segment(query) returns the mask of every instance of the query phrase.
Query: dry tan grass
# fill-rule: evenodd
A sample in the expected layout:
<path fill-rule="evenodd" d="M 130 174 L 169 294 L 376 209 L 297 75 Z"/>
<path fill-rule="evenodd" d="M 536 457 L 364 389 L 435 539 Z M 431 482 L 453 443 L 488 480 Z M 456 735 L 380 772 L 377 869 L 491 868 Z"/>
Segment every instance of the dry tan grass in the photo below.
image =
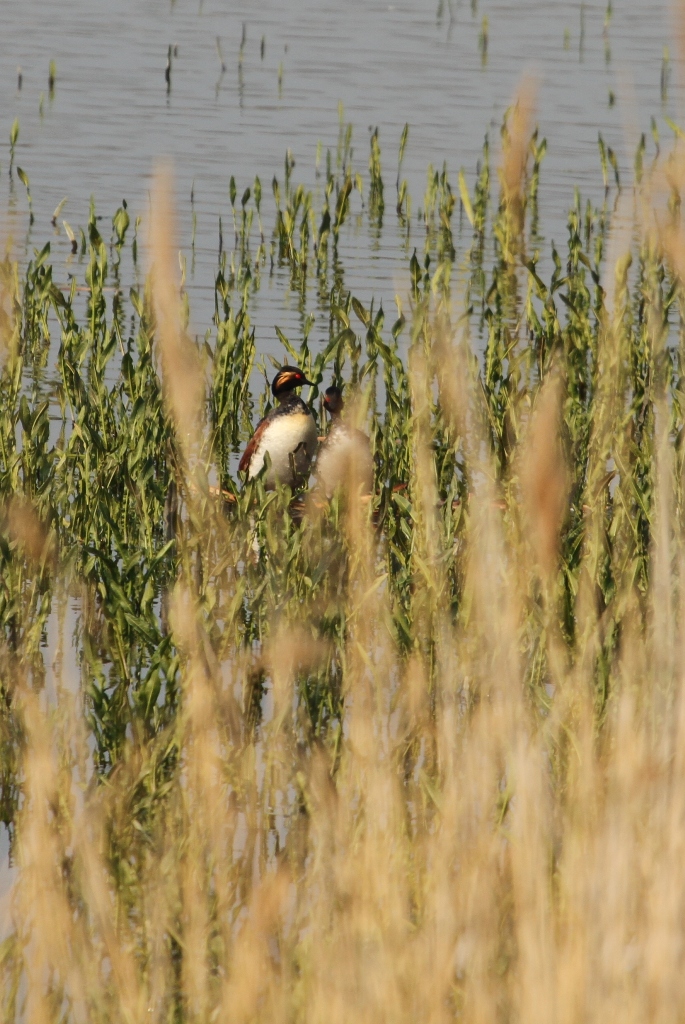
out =
<path fill-rule="evenodd" d="M 183 574 L 172 597 L 170 623 L 183 659 L 178 771 L 145 839 L 127 834 L 128 801 L 152 751 L 136 744 L 105 786 L 86 785 L 84 768 L 88 755 L 80 710 L 56 683 L 61 702 L 51 706 L 18 675 L 16 683 L 25 731 L 25 794 L 17 838 L 18 874 L 12 904 L 16 939 L 0 999 L 3 1018 L 31 1024 L 166 1021 L 438 1022 L 459 1019 L 475 1024 L 678 1021 L 685 1017 L 685 674 L 685 622 L 677 587 L 685 552 L 673 511 L 673 464 L 666 427 L 660 426 L 651 624 L 646 635 L 637 621 L 624 630 L 612 677 L 612 700 L 600 733 L 593 715 L 593 672 L 602 626 L 590 594 L 575 648 L 563 651 L 551 625 L 545 637 L 552 710 L 541 718 L 528 699 L 521 629 L 537 580 L 547 581 L 546 606 L 552 607 L 560 528 L 567 500 L 567 478 L 557 432 L 564 383 L 555 377 L 540 394 L 517 460 L 524 530 L 511 527 L 519 512 L 503 505 L 484 446 L 478 398 L 460 342 L 453 340 L 444 308 L 429 322 L 412 354 L 414 440 L 412 488 L 420 601 L 415 652 L 401 660 L 388 629 L 387 592 L 375 571 L 375 537 L 365 505 L 350 501 L 346 522 L 350 561 L 344 679 L 345 709 L 340 744 L 303 749 L 295 729 L 293 693 L 298 670 L 323 656 L 303 624 L 281 624 L 263 658 L 271 704 L 262 729 L 255 734 L 247 712 L 248 663 L 239 649 L 226 667 L 215 664 L 190 572 Z M 446 604 L 430 421 L 433 358 L 448 419 L 464 438 L 474 485 L 469 523 L 467 598 L 456 622 Z M 182 445 L 197 438 L 199 371 L 182 329 L 171 253 L 169 182 L 159 186 L 153 219 L 154 288 L 164 384 Z M 596 437 L 596 476 L 606 471 L 607 438 L 619 429 L 618 376 L 608 377 Z M 602 541 L 590 510 L 584 555 L 588 580 Z M 112 847 L 127 835 L 128 877 L 112 877 Z M 515 196 L 526 148 L 511 149 L 507 188 Z M 606 324 L 606 370 L 614 365 L 618 320 Z M 618 264 L 616 304 L 620 304 L 624 268 Z"/>

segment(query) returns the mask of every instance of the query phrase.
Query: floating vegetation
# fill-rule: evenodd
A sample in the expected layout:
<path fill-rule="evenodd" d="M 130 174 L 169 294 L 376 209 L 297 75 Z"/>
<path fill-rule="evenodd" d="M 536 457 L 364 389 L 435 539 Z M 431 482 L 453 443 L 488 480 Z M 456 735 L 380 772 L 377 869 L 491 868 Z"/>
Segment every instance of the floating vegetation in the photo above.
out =
<path fill-rule="evenodd" d="M 245 22 L 243 22 L 242 27 L 241 40 L 239 48 L 239 65 L 241 65 L 243 61 L 244 50 L 247 39 L 247 27 Z"/>
<path fill-rule="evenodd" d="M 575 1020 L 634 1005 L 640 1018 L 676 1019 L 682 1008 L 681 948 L 684 704 L 682 582 L 685 553 L 683 328 L 685 249 L 680 223 L 681 156 L 663 152 L 645 169 L 642 135 L 627 203 L 613 149 L 599 135 L 602 205 L 574 194 L 564 245 L 551 245 L 548 270 L 539 235 L 538 192 L 547 142 L 538 135 L 529 87 L 506 113 L 494 168 L 488 139 L 475 173 L 429 167 L 420 213 L 413 216 L 402 168 L 409 127 L 399 137 L 395 212 L 386 203 L 388 141 L 374 128 L 359 163 L 341 107 L 337 150 L 328 153 L 313 191 L 301 183 L 291 151 L 270 189 L 229 177 L 234 244 L 220 226 L 211 330 L 195 339 L 168 173 L 158 175 L 152 197 L 146 276 L 127 278 L 142 226 L 123 200 L 109 221 L 91 209 L 85 230 L 62 224 L 72 247 L 65 266 L 49 240 L 20 267 L 8 251 L 0 264 L 0 811 L 17 871 L 0 951 L 0 1018 L 6 1022 L 265 1020 L 529 1020 L 573 1003 Z M 238 474 L 238 458 L 273 401 L 269 383 L 284 362 L 313 384 L 301 392 L 324 437 L 323 393 L 343 398 L 341 428 L 365 454 L 361 471 L 352 457 L 338 489 L 315 481 L 266 489 L 270 462 L 249 482 Z M 396 215 L 404 270 L 393 310 L 358 296 L 347 284 L 343 243 L 362 224 L 374 245 Z M 268 363 L 254 325 L 254 303 L 276 268 L 284 272 L 300 329 L 276 331 L 282 358 Z"/>
<path fill-rule="evenodd" d="M 662 104 L 666 104 L 668 97 L 668 91 L 671 71 L 669 50 L 668 47 L 664 47 L 661 69 L 660 84 L 660 91 Z"/>
<path fill-rule="evenodd" d="M 17 167 L 17 175 L 24 186 L 26 190 L 29 212 L 29 224 L 33 226 L 34 218 L 30 186 L 30 182 L 27 174 L 21 167 Z"/>
<path fill-rule="evenodd" d="M 613 12 L 612 7 L 611 0 L 609 0 L 604 20 L 603 33 L 605 63 L 608 67 L 611 61 L 611 51 L 609 34 L 609 30 Z"/>
<path fill-rule="evenodd" d="M 222 50 L 220 37 L 218 35 L 215 40 L 216 46 L 217 54 L 220 64 L 220 72 L 223 76 L 227 69 Z"/>
<path fill-rule="evenodd" d="M 485 67 L 487 62 L 487 58 L 489 37 L 489 19 L 487 15 L 484 15 L 482 20 L 478 43 L 482 66 Z"/>
<path fill-rule="evenodd" d="M 15 118 L 11 127 L 9 140 L 10 142 L 10 157 L 9 172 L 11 178 L 12 172 L 14 161 L 16 145 L 19 137 L 20 126 L 19 119 Z"/>

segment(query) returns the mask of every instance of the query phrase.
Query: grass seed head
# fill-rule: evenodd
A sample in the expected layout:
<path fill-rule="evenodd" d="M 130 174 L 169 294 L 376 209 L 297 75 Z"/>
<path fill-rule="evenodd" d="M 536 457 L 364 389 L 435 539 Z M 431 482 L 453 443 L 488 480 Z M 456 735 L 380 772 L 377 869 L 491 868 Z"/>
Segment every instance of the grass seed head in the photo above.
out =
<path fill-rule="evenodd" d="M 534 125 L 537 85 L 533 77 L 525 76 L 509 113 L 503 135 L 503 149 L 500 175 L 504 204 L 512 220 L 513 230 L 517 236 L 522 232 L 525 209 L 525 180 L 532 133 Z"/>
<path fill-rule="evenodd" d="M 172 177 L 169 167 L 161 167 L 156 173 L 153 187 L 150 238 L 151 275 L 157 331 L 156 335 L 165 394 L 170 414 L 182 445 L 190 448 L 198 442 L 205 388 L 198 352 L 182 328 L 182 308 L 178 270 L 178 252 L 176 243 Z"/>
<path fill-rule="evenodd" d="M 560 378 L 554 374 L 544 385 L 535 405 L 522 458 L 521 485 L 530 539 L 539 566 L 544 576 L 548 579 L 556 568 L 560 529 L 567 511 L 568 495 L 568 476 L 559 434 L 562 388 Z"/>
<path fill-rule="evenodd" d="M 54 553 L 54 538 L 40 519 L 32 505 L 28 500 L 15 496 L 8 503 L 5 509 L 4 524 L 4 531 L 10 540 L 18 545 L 32 562 L 39 564 L 52 557 Z"/>

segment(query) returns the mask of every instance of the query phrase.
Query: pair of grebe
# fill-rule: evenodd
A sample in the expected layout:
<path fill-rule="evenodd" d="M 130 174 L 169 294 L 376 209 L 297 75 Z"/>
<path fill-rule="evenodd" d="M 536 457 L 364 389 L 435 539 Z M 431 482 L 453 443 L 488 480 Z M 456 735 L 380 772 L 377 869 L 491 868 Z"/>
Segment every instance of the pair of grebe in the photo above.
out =
<path fill-rule="evenodd" d="M 272 383 L 272 392 L 277 404 L 259 423 L 240 460 L 239 470 L 246 473 L 248 481 L 257 476 L 263 468 L 268 453 L 269 463 L 265 476 L 265 487 L 272 489 L 279 483 L 294 487 L 302 485 L 307 480 L 318 445 L 317 427 L 312 412 L 296 392 L 303 385 L 313 385 L 299 368 L 284 365 L 277 373 Z M 371 494 L 373 483 L 373 464 L 368 437 L 344 422 L 342 417 L 343 401 L 339 387 L 329 387 L 324 396 L 324 406 L 331 419 L 330 428 L 319 449 L 316 468 L 318 482 L 327 498 L 331 497 L 338 486 L 352 479 L 356 488 L 366 495 Z"/>

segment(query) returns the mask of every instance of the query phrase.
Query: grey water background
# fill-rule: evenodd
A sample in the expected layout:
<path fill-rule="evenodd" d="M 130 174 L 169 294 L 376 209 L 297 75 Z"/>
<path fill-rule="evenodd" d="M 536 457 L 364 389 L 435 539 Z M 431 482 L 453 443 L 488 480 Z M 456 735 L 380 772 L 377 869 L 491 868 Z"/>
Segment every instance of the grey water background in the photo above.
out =
<path fill-rule="evenodd" d="M 51 211 L 67 196 L 61 216 L 76 230 L 86 225 L 91 194 L 108 236 L 110 218 L 125 197 L 133 218 L 148 211 L 152 169 L 162 156 L 175 163 L 180 244 L 187 256 L 192 330 L 202 335 L 211 323 L 221 215 L 225 247 L 230 248 L 233 233 L 228 184 L 234 174 L 239 198 L 258 173 L 263 185 L 263 215 L 268 236 L 276 212 L 270 185 L 274 173 L 282 183 L 284 156 L 289 148 L 295 160 L 293 180 L 314 188 L 317 144 L 336 151 L 339 102 L 353 127 L 354 170 L 367 174 L 370 127 L 379 127 L 387 197 L 383 235 L 376 241 L 350 217 L 340 245 L 346 284 L 364 303 L 391 309 L 394 295 L 406 291 L 408 256 L 400 245 L 393 202 L 399 139 L 405 122 L 410 128 L 403 169 L 412 199 L 412 245 L 422 246 L 422 232 L 416 218 L 425 190 L 427 165 L 448 166 L 454 190 L 462 166 L 471 189 L 486 131 L 496 160 L 501 120 L 524 71 L 538 76 L 538 128 L 548 142 L 540 193 L 540 229 L 543 261 L 553 240 L 563 247 L 574 186 L 599 203 L 603 193 L 597 142 L 598 131 L 618 155 L 624 181 L 629 181 L 639 133 L 646 132 L 651 155 L 650 117 L 670 137 L 662 115 L 679 118 L 674 69 L 665 105 L 660 94 L 664 46 L 676 57 L 669 6 L 662 0 L 614 0 L 607 25 L 607 3 L 529 0 L 264 0 L 259 4 L 213 0 L 0 0 L 0 195 L 6 194 L 14 243 L 25 258 L 51 238 L 58 284 L 85 269 L 70 257 L 67 236 L 50 228 Z M 276 322 L 297 342 L 303 316 L 288 288 L 289 272 L 286 268 L 264 277 L 251 309 L 259 349 L 283 355 L 274 331 Z M 15 161 L 29 175 L 37 219 L 29 235 L 26 195 L 20 181 L 8 177 L 10 127 L 16 116 L 21 123 Z M 192 189 L 197 222 L 194 260 L 190 256 Z M 483 61 L 479 44 L 484 15 L 488 20 L 488 54 Z M 164 75 L 169 44 L 176 47 L 168 93 Z M 48 95 L 49 61 L 58 68 L 53 98 Z M 219 38 L 226 70 L 222 75 L 215 39 Z"/>
<path fill-rule="evenodd" d="M 147 214 L 153 167 L 161 157 L 174 162 L 179 216 L 179 243 L 187 257 L 192 329 L 201 336 L 211 325 L 221 215 L 227 247 L 233 237 L 228 180 L 234 174 L 239 195 L 259 175 L 263 185 L 263 217 L 268 235 L 276 213 L 270 186 L 274 173 L 282 183 L 284 156 L 289 148 L 296 162 L 292 180 L 320 189 L 315 171 L 317 143 L 336 152 L 339 102 L 353 127 L 354 169 L 367 178 L 369 128 L 378 126 L 387 194 L 382 237 L 371 237 L 367 224 L 351 217 L 341 234 L 340 249 L 346 284 L 361 301 L 391 310 L 395 294 L 406 292 L 408 255 L 424 241 L 416 215 L 422 205 L 429 162 L 439 169 L 446 162 L 454 188 L 462 166 L 471 190 L 486 131 L 496 160 L 500 123 L 524 71 L 538 75 L 538 128 L 549 144 L 540 187 L 540 226 L 543 266 L 553 240 L 563 247 L 567 212 L 576 188 L 597 203 L 604 197 L 596 139 L 599 132 L 618 155 L 623 182 L 630 182 L 635 149 L 641 132 L 648 136 L 647 160 L 655 153 L 649 125 L 653 116 L 663 138 L 671 135 L 663 116 L 681 123 L 675 68 L 663 103 L 661 85 L 664 46 L 676 57 L 670 10 L 665 0 L 615 0 L 606 31 L 607 3 L 557 0 L 346 0 L 264 0 L 259 4 L 203 0 L 0 0 L 0 230 L 13 236 L 14 250 L 24 262 L 50 239 L 57 283 L 67 286 L 70 273 L 82 278 L 86 267 L 71 255 L 66 232 L 50 227 L 53 209 L 67 196 L 61 216 L 76 230 L 86 227 L 91 194 L 107 238 L 112 215 L 125 197 L 132 216 Z M 289 289 L 289 270 L 276 268 L 250 302 L 259 351 L 283 356 L 273 328 L 278 323 L 296 343 L 302 328 L 302 311 Z M 403 169 L 412 196 L 413 224 L 409 253 L 401 246 L 393 200 L 399 139 L 405 122 L 410 128 Z M 9 133 L 15 117 L 21 122 L 15 161 L 29 176 L 36 217 L 30 230 L 25 190 L 17 178 L 9 179 Z M 0 935 L 7 926 L 9 884 L 16 873 L 7 860 L 7 834 L 0 830 Z M 318 315 L 312 342 L 326 330 L 327 318 L 311 288 L 306 309 Z M 176 47 L 168 93 L 164 75 L 169 44 Z M 197 220 L 194 262 L 191 253 L 191 189 Z M 487 60 L 478 48 L 485 15 L 488 20 Z M 54 97 L 48 91 L 49 61 L 57 63 Z M 66 669 L 79 677 L 74 650 Z M 221 75 L 217 36 L 227 69 Z M 49 636 L 48 648 L 55 650 L 58 637 Z"/>

